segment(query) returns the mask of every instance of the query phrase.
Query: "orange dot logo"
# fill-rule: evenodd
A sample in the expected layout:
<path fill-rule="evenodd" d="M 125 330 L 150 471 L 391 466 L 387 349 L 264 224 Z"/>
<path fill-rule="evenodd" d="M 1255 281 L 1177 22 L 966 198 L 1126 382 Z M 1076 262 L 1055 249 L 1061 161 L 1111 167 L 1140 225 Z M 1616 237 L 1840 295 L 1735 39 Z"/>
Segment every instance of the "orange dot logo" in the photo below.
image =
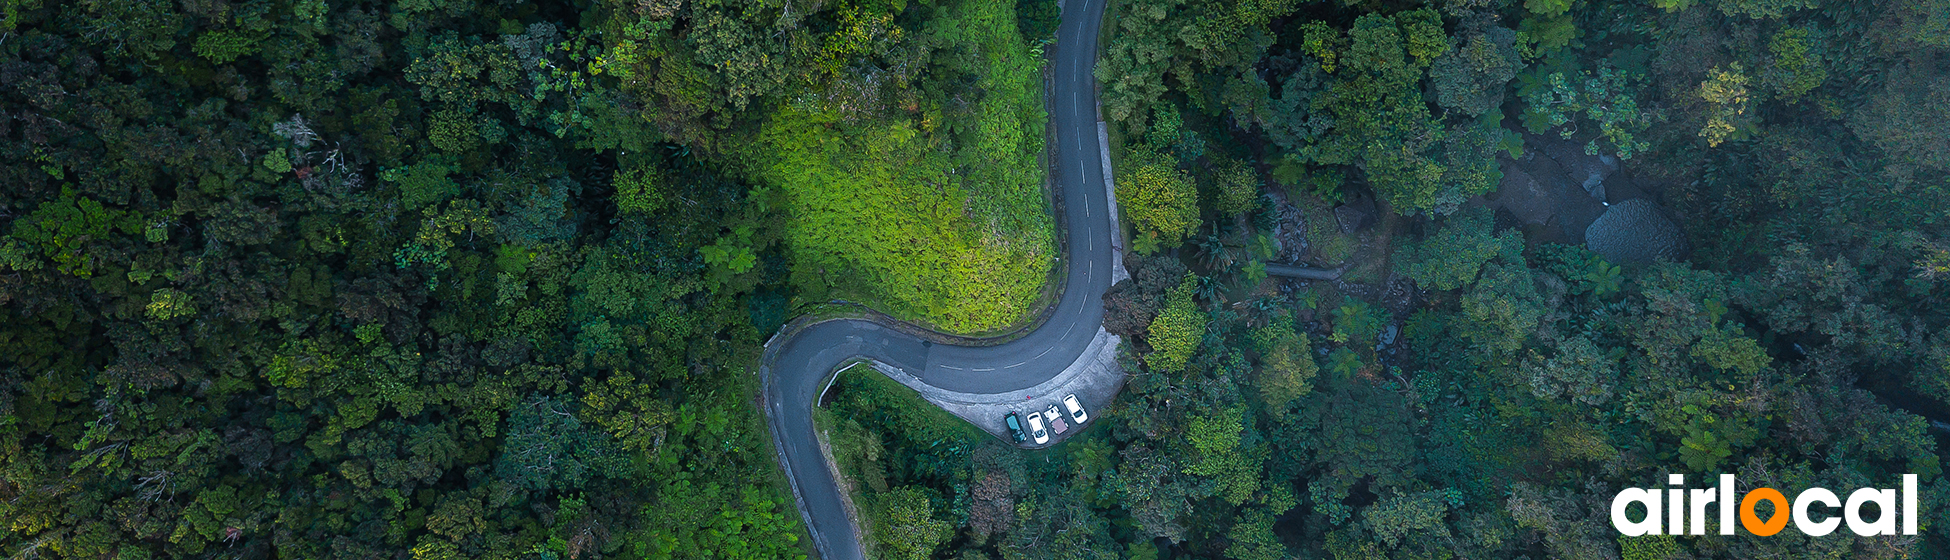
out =
<path fill-rule="evenodd" d="M 1755 535 L 1760 536 L 1771 536 L 1784 529 L 1790 518 L 1788 501 L 1780 491 L 1765 486 L 1747 493 L 1742 500 L 1739 512 L 1742 526 Z M 1762 523 L 1755 512 L 1755 504 L 1762 500 L 1767 500 L 1774 504 L 1773 512 L 1768 521 Z"/>

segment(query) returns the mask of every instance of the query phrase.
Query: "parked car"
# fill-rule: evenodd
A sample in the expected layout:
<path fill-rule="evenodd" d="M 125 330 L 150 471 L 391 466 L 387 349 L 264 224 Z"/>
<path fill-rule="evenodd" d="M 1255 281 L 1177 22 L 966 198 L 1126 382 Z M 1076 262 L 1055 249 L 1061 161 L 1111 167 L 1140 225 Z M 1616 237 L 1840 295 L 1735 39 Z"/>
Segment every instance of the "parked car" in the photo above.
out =
<path fill-rule="evenodd" d="M 1025 433 L 1019 416 L 1012 411 L 1005 416 L 1005 423 L 1014 442 L 1019 443 L 1026 441 L 1027 437 Z"/>
<path fill-rule="evenodd" d="M 1027 420 L 1030 434 L 1035 444 L 1043 444 L 1049 442 L 1049 435 L 1044 426 L 1044 422 L 1041 413 L 1033 412 L 1027 416 Z"/>
<path fill-rule="evenodd" d="M 1088 421 L 1088 416 L 1074 393 L 1065 396 L 1062 401 L 1070 415 L 1079 426 Z"/>
<path fill-rule="evenodd" d="M 1051 404 L 1047 410 L 1043 413 L 1045 420 L 1050 426 L 1052 430 L 1055 434 L 1064 434 L 1067 430 L 1067 424 L 1064 422 L 1063 417 L 1056 404 Z"/>

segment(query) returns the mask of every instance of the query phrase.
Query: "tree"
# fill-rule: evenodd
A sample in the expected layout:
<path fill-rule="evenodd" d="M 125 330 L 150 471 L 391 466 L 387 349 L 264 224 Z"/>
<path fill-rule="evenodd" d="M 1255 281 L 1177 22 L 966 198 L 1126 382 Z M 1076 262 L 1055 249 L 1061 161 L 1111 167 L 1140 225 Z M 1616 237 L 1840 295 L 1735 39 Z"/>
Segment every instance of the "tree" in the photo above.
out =
<path fill-rule="evenodd" d="M 1200 225 L 1196 187 L 1189 176 L 1154 151 L 1139 146 L 1128 153 L 1122 169 L 1116 175 L 1116 193 L 1120 208 L 1133 231 L 1133 248 L 1140 253 L 1153 253 L 1161 249 L 1178 245 Z"/>
<path fill-rule="evenodd" d="M 497 477 L 516 485 L 533 490 L 547 490 L 577 488 L 594 476 L 622 476 L 625 461 L 611 449 L 611 443 L 604 435 L 587 431 L 566 405 L 551 397 L 535 395 L 522 402 L 509 417 L 506 441 L 493 469 Z"/>
<path fill-rule="evenodd" d="M 1182 542 L 1189 534 L 1183 517 L 1190 512 L 1191 500 L 1199 496 L 1192 485 L 1178 476 L 1182 470 L 1173 466 L 1171 457 L 1143 445 L 1134 445 L 1123 449 L 1121 468 L 1114 473 L 1108 482 L 1116 489 L 1118 502 L 1129 512 L 1140 529 L 1153 538 L 1164 538 L 1174 542 Z"/>
<path fill-rule="evenodd" d="M 1294 331 L 1289 323 L 1277 322 L 1260 329 L 1254 333 L 1261 357 L 1261 369 L 1256 383 L 1263 403 L 1278 416 L 1283 417 L 1286 407 L 1295 400 L 1312 392 L 1319 367 L 1314 360 L 1307 336 Z"/>
<path fill-rule="evenodd" d="M 634 167 L 620 170 L 612 177 L 612 186 L 615 190 L 616 206 L 620 213 L 631 214 L 652 214 L 664 209 L 669 203 L 666 186 L 655 168 L 647 167 Z"/>
<path fill-rule="evenodd" d="M 1185 266 L 1176 259 L 1168 256 L 1149 256 L 1133 254 L 1127 255 L 1125 263 L 1132 277 L 1112 286 L 1104 295 L 1105 314 L 1104 327 L 1107 331 L 1129 339 L 1147 337 L 1150 325 L 1167 303 L 1168 295 L 1187 273 Z"/>
<path fill-rule="evenodd" d="M 1698 136 L 1705 138 L 1709 147 L 1716 147 L 1728 140 L 1737 140 L 1746 138 L 1751 125 L 1747 114 L 1750 108 L 1749 80 L 1740 64 L 1736 61 L 1724 69 L 1716 68 L 1711 71 L 1708 79 L 1700 83 L 1697 96 L 1709 104 L 1708 119 Z"/>
<path fill-rule="evenodd" d="M 1645 78 L 1641 75 L 1601 65 L 1594 74 L 1582 71 L 1577 73 L 1549 72 L 1540 67 L 1520 76 L 1519 94 L 1524 103 L 1523 124 L 1531 132 L 1541 134 L 1555 128 L 1561 137 L 1569 138 L 1589 120 L 1601 133 L 1585 143 L 1585 153 L 1593 155 L 1608 151 L 1626 161 L 1651 148 L 1650 144 L 1639 137 L 1655 122 L 1663 119 L 1662 114 L 1639 105 L 1638 97 Z"/>
<path fill-rule="evenodd" d="M 1211 479 L 1217 486 L 1216 493 L 1234 506 L 1243 504 L 1260 489 L 1259 466 L 1250 456 L 1251 450 L 1241 448 L 1241 434 L 1244 430 L 1242 409 L 1235 407 L 1214 413 L 1193 415 L 1186 428 L 1187 439 L 1194 450 L 1193 460 L 1184 467 L 1184 473 Z"/>
<path fill-rule="evenodd" d="M 1224 157 L 1215 167 L 1212 182 L 1218 195 L 1215 206 L 1220 212 L 1227 214 L 1238 214 L 1247 212 L 1256 208 L 1259 202 L 1259 193 L 1262 183 L 1256 171 L 1244 162 Z"/>
<path fill-rule="evenodd" d="M 1187 273 L 1180 283 L 1168 293 L 1164 307 L 1148 327 L 1149 336 L 1147 340 L 1154 349 L 1146 360 L 1153 370 L 1164 372 L 1177 372 L 1183 370 L 1204 337 L 1208 320 L 1206 314 L 1197 308 L 1193 298 L 1197 283 L 1197 276 Z"/>
<path fill-rule="evenodd" d="M 1524 66 L 1515 48 L 1516 33 L 1506 28 L 1490 26 L 1479 32 L 1468 33 L 1456 38 L 1454 47 L 1431 64 L 1430 75 L 1439 105 L 1471 115 L 1481 115 L 1502 107 L 1505 86 Z"/>
<path fill-rule="evenodd" d="M 1458 334 L 1471 342 L 1485 356 L 1504 356 L 1521 348 L 1549 309 L 1543 295 L 1538 290 L 1532 272 L 1524 266 L 1492 263 L 1483 267 L 1482 275 L 1464 295 L 1461 303 L 1465 320 L 1459 325 Z"/>
<path fill-rule="evenodd" d="M 1547 359 L 1533 351 L 1522 365 L 1522 375 L 1528 379 L 1533 392 L 1537 397 L 1547 399 L 1565 398 L 1586 405 L 1599 406 L 1610 400 L 1615 392 L 1619 368 L 1615 358 L 1601 349 L 1587 337 L 1577 336 L 1556 344 L 1556 354 Z"/>
<path fill-rule="evenodd" d="M 910 486 L 902 486 L 894 489 L 877 499 L 885 524 L 874 531 L 887 557 L 902 560 L 924 560 L 933 557 L 935 551 L 953 535 L 953 525 L 935 518 L 929 499 L 919 490 Z"/>
<path fill-rule="evenodd" d="M 1273 531 L 1274 520 L 1272 516 L 1262 512 L 1255 511 L 1238 517 L 1225 536 L 1231 543 L 1225 552 L 1227 558 L 1235 560 L 1283 560 L 1289 557 L 1285 546 Z"/>
<path fill-rule="evenodd" d="M 1445 547 L 1451 536 L 1445 521 L 1451 505 L 1460 500 L 1460 494 L 1452 490 L 1434 490 L 1409 494 L 1398 494 L 1382 499 L 1363 511 L 1365 527 L 1390 548 L 1430 548 L 1439 550 Z"/>
<path fill-rule="evenodd" d="M 1402 213 L 1433 211 L 1441 214 L 1455 210 L 1465 198 L 1488 191 L 1494 185 L 1480 180 L 1460 181 L 1434 153 L 1446 136 L 1442 123 L 1429 113 L 1419 86 L 1433 62 L 1450 48 L 1436 12 L 1423 9 L 1387 16 L 1371 13 L 1357 18 L 1352 29 L 1343 32 L 1318 22 L 1306 24 L 1303 48 L 1321 74 L 1303 72 L 1289 78 L 1282 99 L 1306 100 L 1308 110 L 1275 111 L 1288 118 L 1275 126 L 1285 129 L 1275 136 L 1299 158 L 1315 165 L 1354 165 L 1363 171 L 1376 192 Z M 1482 167 L 1479 161 L 1459 161 L 1466 167 Z"/>

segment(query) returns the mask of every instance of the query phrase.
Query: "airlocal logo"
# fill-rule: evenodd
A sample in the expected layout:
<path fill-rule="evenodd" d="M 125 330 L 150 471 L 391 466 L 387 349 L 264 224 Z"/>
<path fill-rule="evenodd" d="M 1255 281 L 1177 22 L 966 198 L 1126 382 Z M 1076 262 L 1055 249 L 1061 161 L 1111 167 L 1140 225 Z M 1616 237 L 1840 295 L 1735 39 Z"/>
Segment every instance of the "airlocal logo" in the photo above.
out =
<path fill-rule="evenodd" d="M 1708 505 L 1717 505 L 1717 527 L 1720 535 L 1735 535 L 1734 518 L 1737 510 L 1741 526 L 1755 536 L 1771 536 L 1785 528 L 1791 518 L 1799 531 L 1810 536 L 1822 536 L 1832 533 L 1845 520 L 1850 530 L 1861 536 L 1896 535 L 1897 517 L 1901 517 L 1902 535 L 1917 535 L 1917 474 L 1903 474 L 1900 516 L 1896 507 L 1898 499 L 1897 490 L 1865 488 L 1851 492 L 1845 503 L 1832 491 L 1822 488 L 1808 488 L 1797 495 L 1791 505 L 1784 494 L 1776 489 L 1764 487 L 1752 489 L 1735 503 L 1735 475 L 1721 474 L 1717 488 L 1692 489 L 1672 488 L 1662 493 L 1657 489 L 1627 488 L 1615 496 L 1611 505 L 1611 523 L 1624 536 L 1667 535 L 1705 535 Z M 1761 520 L 1755 506 L 1762 501 L 1771 502 L 1773 512 L 1767 520 Z M 1636 522 L 1627 518 L 1630 504 L 1640 504 L 1644 510 L 1644 518 Z M 1832 512 L 1821 512 L 1822 520 L 1814 520 L 1816 505 L 1841 509 L 1839 517 Z M 1876 505 L 1877 517 L 1872 521 L 1863 519 L 1864 504 Z M 1668 485 L 1676 487 L 1685 485 L 1684 475 L 1671 474 Z"/>

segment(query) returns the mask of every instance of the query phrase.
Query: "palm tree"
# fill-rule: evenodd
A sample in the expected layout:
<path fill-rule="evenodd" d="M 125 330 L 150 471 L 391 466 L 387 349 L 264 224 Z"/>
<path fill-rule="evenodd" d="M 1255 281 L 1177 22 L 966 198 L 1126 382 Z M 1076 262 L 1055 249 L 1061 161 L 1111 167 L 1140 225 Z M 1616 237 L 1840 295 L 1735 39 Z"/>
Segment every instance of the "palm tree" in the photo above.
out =
<path fill-rule="evenodd" d="M 1195 246 L 1200 263 L 1212 271 L 1220 271 L 1229 268 L 1235 260 L 1229 249 L 1217 234 L 1205 235 Z"/>
<path fill-rule="evenodd" d="M 1222 302 L 1224 289 L 1222 285 L 1215 276 L 1198 276 L 1196 296 L 1209 304 Z"/>

